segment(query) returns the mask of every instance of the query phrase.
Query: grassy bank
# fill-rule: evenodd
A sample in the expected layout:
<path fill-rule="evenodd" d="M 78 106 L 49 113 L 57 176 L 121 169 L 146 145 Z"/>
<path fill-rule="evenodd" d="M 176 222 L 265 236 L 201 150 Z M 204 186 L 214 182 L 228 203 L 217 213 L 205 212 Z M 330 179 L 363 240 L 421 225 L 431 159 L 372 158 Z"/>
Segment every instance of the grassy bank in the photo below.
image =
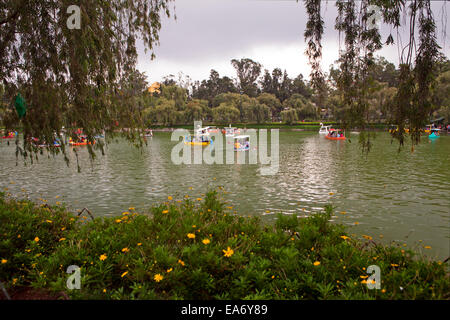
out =
<path fill-rule="evenodd" d="M 450 282 L 447 264 L 428 260 L 402 248 L 383 246 L 372 241 L 360 242 L 349 237 L 343 226 L 328 222 L 333 210 L 328 206 L 325 212 L 306 218 L 299 218 L 280 214 L 275 225 L 264 225 L 256 217 L 245 217 L 234 214 L 233 209 L 222 202 L 218 193 L 213 191 L 200 198 L 171 199 L 150 209 L 148 214 L 138 213 L 132 208 L 116 217 L 90 220 L 86 217 L 77 217 L 60 206 L 39 206 L 31 202 L 0 197 L 0 279 L 11 295 L 26 288 L 46 297 L 67 297 L 73 299 L 450 299 Z M 67 290 L 66 283 L 69 276 L 65 271 L 69 265 L 81 266 L 81 290 Z M 381 270 L 381 289 L 368 290 L 366 283 L 369 278 L 365 268 L 377 264 Z"/>

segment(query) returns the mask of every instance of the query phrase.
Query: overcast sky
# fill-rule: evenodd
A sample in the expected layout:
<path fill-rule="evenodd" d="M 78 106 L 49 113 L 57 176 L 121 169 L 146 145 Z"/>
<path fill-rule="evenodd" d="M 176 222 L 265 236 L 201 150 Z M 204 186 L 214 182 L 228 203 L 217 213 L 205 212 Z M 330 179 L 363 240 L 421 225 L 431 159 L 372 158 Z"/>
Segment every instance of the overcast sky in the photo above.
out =
<path fill-rule="evenodd" d="M 308 79 L 310 70 L 305 53 L 306 44 L 303 35 L 306 24 L 306 12 L 302 1 L 288 0 L 175 0 L 176 21 L 172 18 L 163 18 L 160 36 L 160 45 L 155 50 L 156 58 L 151 62 L 149 53 L 145 54 L 141 45 L 139 51 L 138 69 L 145 72 L 150 83 L 161 80 L 166 75 L 173 74 L 177 76 L 180 71 L 189 76 L 194 80 L 200 80 L 208 78 L 211 69 L 215 69 L 222 76 L 236 77 L 235 71 L 230 62 L 233 59 L 250 58 L 262 64 L 263 68 L 271 70 L 276 67 L 287 70 L 290 77 L 296 77 L 300 72 Z M 322 13 L 325 21 L 325 33 L 322 41 L 323 49 L 322 67 L 326 71 L 338 57 L 339 37 L 334 25 L 337 10 L 334 1 L 323 1 Z M 439 1 L 433 1 L 433 11 L 437 20 L 438 39 L 446 56 L 450 58 L 450 32 L 444 39 L 442 17 L 443 9 L 449 11 L 450 4 Z M 383 47 L 378 53 L 397 65 L 399 58 L 397 45 Z M 390 31 L 389 27 L 381 24 L 381 30 L 385 40 Z M 402 32 L 403 38 L 406 39 L 406 32 Z"/>

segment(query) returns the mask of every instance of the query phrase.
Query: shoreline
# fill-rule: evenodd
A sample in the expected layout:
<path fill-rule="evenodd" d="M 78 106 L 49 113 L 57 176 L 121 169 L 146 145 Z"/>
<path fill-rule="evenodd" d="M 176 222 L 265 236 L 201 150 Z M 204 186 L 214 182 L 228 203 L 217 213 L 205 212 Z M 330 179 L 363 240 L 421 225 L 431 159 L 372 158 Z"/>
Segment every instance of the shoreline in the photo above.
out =
<path fill-rule="evenodd" d="M 348 235 L 343 225 L 329 222 L 333 210 L 328 205 L 323 212 L 306 218 L 278 215 L 274 226 L 269 226 L 256 217 L 246 217 L 235 214 L 221 200 L 220 192 L 210 191 L 202 198 L 173 199 L 170 195 L 164 203 L 156 204 L 146 213 L 136 212 L 134 208 L 114 217 L 90 219 L 88 215 L 78 216 L 69 212 L 62 206 L 37 205 L 27 200 L 7 199 L 0 193 L 0 231 L 2 235 L 0 243 L 0 279 L 9 292 L 18 292 L 18 297 L 36 299 L 142 299 L 159 300 L 188 299 L 198 300 L 221 299 L 295 299 L 450 299 L 450 282 L 448 265 L 407 248 L 401 248 L 377 243 L 368 235 L 363 242 Z M 79 266 L 82 274 L 90 279 L 88 283 L 82 284 L 81 290 L 71 290 L 66 287 L 66 268 L 71 265 Z M 380 289 L 368 289 L 369 275 L 366 271 L 370 265 L 378 265 L 382 276 Z"/>

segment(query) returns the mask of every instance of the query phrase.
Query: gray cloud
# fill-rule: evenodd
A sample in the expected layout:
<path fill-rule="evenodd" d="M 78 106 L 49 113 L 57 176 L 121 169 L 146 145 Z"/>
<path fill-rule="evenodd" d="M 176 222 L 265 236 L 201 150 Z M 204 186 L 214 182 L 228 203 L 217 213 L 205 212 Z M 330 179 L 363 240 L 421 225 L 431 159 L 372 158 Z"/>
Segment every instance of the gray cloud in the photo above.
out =
<path fill-rule="evenodd" d="M 295 1 L 247 0 L 175 0 L 177 20 L 165 18 L 162 22 L 162 28 L 160 34 L 160 45 L 155 49 L 156 57 L 155 61 L 150 61 L 149 54 L 144 54 L 142 47 L 139 48 L 139 68 L 147 73 L 152 80 L 160 80 L 163 76 L 171 73 L 176 75 L 180 70 L 198 80 L 208 77 L 209 71 L 212 67 L 225 75 L 235 76 L 230 63 L 231 58 L 253 57 L 267 68 L 279 67 L 287 70 L 292 77 L 302 72 L 307 77 L 309 70 L 304 53 L 305 43 L 303 35 L 307 18 L 303 4 Z M 334 27 L 336 12 L 334 1 L 324 1 L 325 36 L 322 42 L 324 54 L 323 68 L 327 71 L 329 66 L 338 56 L 338 34 Z M 385 56 L 395 64 L 398 59 L 397 45 L 380 50 L 379 54 Z M 432 3 L 438 21 L 441 14 L 442 3 Z M 389 35 L 390 29 L 382 27 L 382 34 Z M 449 40 L 443 50 L 449 55 Z M 439 20 L 437 27 L 442 31 L 442 24 Z"/>

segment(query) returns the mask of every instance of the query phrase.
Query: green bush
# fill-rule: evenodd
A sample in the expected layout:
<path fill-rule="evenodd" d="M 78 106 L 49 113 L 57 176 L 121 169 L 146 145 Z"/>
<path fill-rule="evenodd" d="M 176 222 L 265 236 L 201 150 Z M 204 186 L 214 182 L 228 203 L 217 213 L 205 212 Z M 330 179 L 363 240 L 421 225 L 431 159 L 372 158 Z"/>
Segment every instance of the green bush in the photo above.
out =
<path fill-rule="evenodd" d="M 329 223 L 332 207 L 326 207 L 325 211 L 308 218 L 279 214 L 275 225 L 262 224 L 257 217 L 243 217 L 233 213 L 232 208 L 224 205 L 216 191 L 211 191 L 203 199 L 170 200 L 149 210 L 149 214 L 141 214 L 132 209 L 115 218 L 98 218 L 91 221 L 85 218 L 77 218 L 59 207 L 39 207 L 30 202 L 0 198 L 0 235 L 0 258 L 7 262 L 0 264 L 0 279 L 10 288 L 17 286 L 31 286 L 57 292 L 64 291 L 73 299 L 379 299 L 448 299 L 450 290 L 447 265 L 417 257 L 412 251 L 380 245 L 372 241 L 360 242 L 349 238 L 343 226 Z M 381 268 L 381 290 L 368 290 L 366 268 L 374 263 Z M 81 290 L 66 289 L 67 269 L 71 265 L 81 266 Z M 39 242 L 33 241 L 37 235 Z"/>

